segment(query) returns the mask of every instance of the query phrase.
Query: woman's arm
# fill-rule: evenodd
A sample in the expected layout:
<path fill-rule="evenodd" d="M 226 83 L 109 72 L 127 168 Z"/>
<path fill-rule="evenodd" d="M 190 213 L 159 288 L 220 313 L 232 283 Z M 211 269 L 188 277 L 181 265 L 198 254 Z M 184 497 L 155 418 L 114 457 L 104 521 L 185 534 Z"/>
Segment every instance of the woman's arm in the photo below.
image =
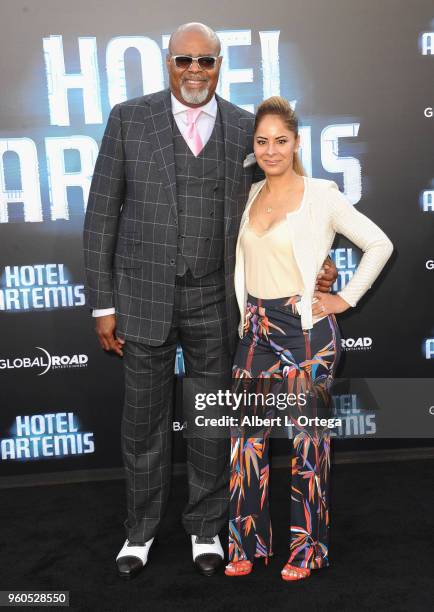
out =
<path fill-rule="evenodd" d="M 332 207 L 332 222 L 334 230 L 347 238 L 363 251 L 363 256 L 353 276 L 346 286 L 337 294 L 350 305 L 354 307 L 360 299 L 371 286 L 380 273 L 393 251 L 393 244 L 383 231 L 370 219 L 358 211 L 353 206 L 338 189 L 334 182 L 330 189 L 330 203 Z"/>

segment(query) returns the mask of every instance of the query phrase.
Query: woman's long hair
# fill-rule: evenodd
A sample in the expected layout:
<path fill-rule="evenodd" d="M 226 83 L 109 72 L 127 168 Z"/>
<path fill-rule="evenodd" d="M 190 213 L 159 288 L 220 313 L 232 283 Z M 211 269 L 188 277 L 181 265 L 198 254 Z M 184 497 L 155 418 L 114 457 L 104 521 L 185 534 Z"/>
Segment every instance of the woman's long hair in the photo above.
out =
<path fill-rule="evenodd" d="M 296 138 L 298 135 L 298 119 L 288 101 L 284 98 L 280 96 L 272 96 L 261 103 L 258 107 L 256 112 L 254 128 L 254 133 L 256 133 L 259 124 L 263 117 L 270 114 L 279 116 L 286 126 L 288 130 L 294 133 Z M 293 169 L 299 176 L 305 176 L 305 172 L 301 162 L 297 153 L 294 153 L 293 162 Z"/>

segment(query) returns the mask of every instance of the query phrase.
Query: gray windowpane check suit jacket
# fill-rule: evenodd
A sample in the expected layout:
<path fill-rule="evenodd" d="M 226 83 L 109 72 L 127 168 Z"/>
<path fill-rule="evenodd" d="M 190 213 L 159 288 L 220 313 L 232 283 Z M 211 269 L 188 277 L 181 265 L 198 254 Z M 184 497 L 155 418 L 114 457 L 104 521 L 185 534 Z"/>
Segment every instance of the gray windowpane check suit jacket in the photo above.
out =
<path fill-rule="evenodd" d="M 116 307 L 117 331 L 120 337 L 151 346 L 162 345 L 168 335 L 172 319 L 175 289 L 177 242 L 177 201 L 170 89 L 117 104 L 111 111 L 94 171 L 84 225 L 84 249 L 86 282 L 88 305 L 92 308 Z M 216 95 L 222 120 L 225 146 L 224 265 L 229 342 L 230 350 L 235 348 L 239 314 L 234 288 L 235 247 L 241 216 L 247 200 L 252 181 L 260 180 L 256 165 L 244 168 L 243 161 L 252 150 L 254 116 Z"/>

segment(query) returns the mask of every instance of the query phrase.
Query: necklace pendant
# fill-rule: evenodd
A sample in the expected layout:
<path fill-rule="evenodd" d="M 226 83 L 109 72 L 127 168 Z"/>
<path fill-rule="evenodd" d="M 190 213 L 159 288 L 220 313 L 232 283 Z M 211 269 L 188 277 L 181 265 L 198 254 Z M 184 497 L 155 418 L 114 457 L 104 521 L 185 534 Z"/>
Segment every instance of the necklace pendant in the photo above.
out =
<path fill-rule="evenodd" d="M 271 213 L 272 211 L 272 207 L 267 207 L 266 210 L 267 213 Z"/>

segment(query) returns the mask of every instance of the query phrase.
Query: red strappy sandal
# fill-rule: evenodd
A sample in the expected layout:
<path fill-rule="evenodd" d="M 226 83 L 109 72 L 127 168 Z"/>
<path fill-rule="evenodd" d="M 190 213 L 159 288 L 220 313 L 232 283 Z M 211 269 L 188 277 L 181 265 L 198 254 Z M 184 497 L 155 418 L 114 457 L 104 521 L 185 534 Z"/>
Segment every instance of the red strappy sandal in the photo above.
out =
<path fill-rule="evenodd" d="M 253 563 L 248 560 L 242 560 L 240 561 L 232 562 L 227 565 L 225 569 L 225 575 L 230 576 L 242 576 L 250 574 L 253 568 Z"/>
<path fill-rule="evenodd" d="M 312 571 L 308 568 L 304 568 L 286 563 L 281 572 L 282 579 L 286 581 L 294 581 L 304 579 L 309 577 Z"/>

